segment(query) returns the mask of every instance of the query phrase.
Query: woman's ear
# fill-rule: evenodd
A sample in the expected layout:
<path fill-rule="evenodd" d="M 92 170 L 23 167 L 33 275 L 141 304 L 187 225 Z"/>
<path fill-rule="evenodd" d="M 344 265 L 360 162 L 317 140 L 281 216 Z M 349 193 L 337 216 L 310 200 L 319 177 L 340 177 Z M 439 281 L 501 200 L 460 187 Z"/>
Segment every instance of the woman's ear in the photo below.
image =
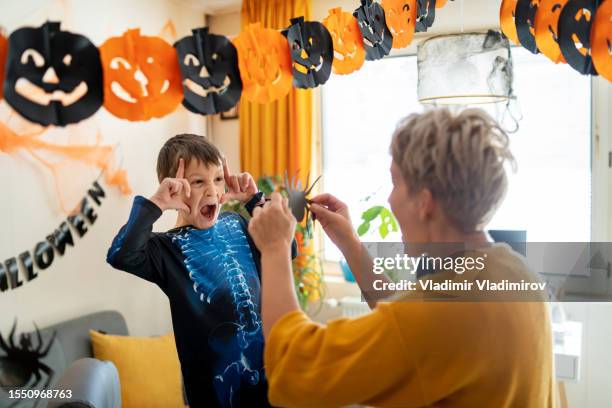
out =
<path fill-rule="evenodd" d="M 434 212 L 435 206 L 435 201 L 431 192 L 428 188 L 423 188 L 418 194 L 418 203 L 419 219 L 422 223 L 431 219 Z"/>

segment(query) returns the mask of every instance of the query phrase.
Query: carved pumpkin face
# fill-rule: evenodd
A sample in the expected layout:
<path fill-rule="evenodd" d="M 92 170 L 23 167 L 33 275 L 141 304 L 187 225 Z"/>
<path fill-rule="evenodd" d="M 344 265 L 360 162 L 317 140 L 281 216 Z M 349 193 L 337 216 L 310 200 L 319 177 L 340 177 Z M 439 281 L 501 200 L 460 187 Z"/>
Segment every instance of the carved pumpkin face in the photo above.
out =
<path fill-rule="evenodd" d="M 224 112 L 235 106 L 239 101 L 242 91 L 242 84 L 238 67 L 237 50 L 227 37 L 218 35 L 210 34 L 207 27 L 192 30 L 193 35 L 185 37 L 175 43 L 175 47 L 178 55 L 180 69 L 183 80 L 183 89 L 184 95 L 183 104 L 189 111 L 206 115 Z"/>
<path fill-rule="evenodd" d="M 516 45 L 520 45 L 517 32 L 515 21 L 515 13 L 517 2 L 517 0 L 503 0 L 501 4 L 500 11 L 500 23 L 501 29 L 505 36 Z"/>
<path fill-rule="evenodd" d="M 570 0 L 563 8 L 560 15 L 558 27 L 559 43 L 561 51 L 567 62 L 570 66 L 582 74 L 586 75 L 590 74 L 595 76 L 597 73 L 592 62 L 590 46 L 590 36 L 591 28 L 597 7 L 597 0 Z"/>
<path fill-rule="evenodd" d="M 261 27 L 260 23 L 249 24 L 233 41 L 237 50 L 240 74 L 243 85 L 243 97 L 252 102 L 267 103 L 278 99 L 288 94 L 292 86 L 292 78 L 291 62 L 288 41 L 281 33 L 276 30 Z"/>
<path fill-rule="evenodd" d="M 53 125 L 63 126 L 80 121 L 94 114 L 103 103 L 102 69 L 98 48 L 84 36 L 60 30 L 60 22 L 48 22 L 37 28 L 26 27 L 14 31 L 9 38 L 9 46 L 4 87 L 4 98 L 24 118 L 44 126 Z"/>
<path fill-rule="evenodd" d="M 182 91 L 181 78 L 175 51 L 173 47 L 160 38 L 140 35 L 140 29 L 127 30 L 121 37 L 112 37 L 105 41 L 100 48 L 104 72 L 104 106 L 111 113 L 119 118 L 135 121 L 142 121 L 162 117 L 174 111 L 183 98 Z"/>
<path fill-rule="evenodd" d="M 332 38 L 334 51 L 333 70 L 335 74 L 348 74 L 360 69 L 365 60 L 365 52 L 360 30 L 357 21 L 351 13 L 342 11 L 340 7 L 329 10 L 329 14 L 323 21 L 323 23 L 330 33 Z"/>
<path fill-rule="evenodd" d="M 4 80 L 5 66 L 8 49 L 8 41 L 6 37 L 3 32 L 0 32 L 0 81 Z M 3 88 L 4 87 L 0 86 L 0 100 L 3 96 Z M 0 84 L 1 86 L 1 81 Z"/>
<path fill-rule="evenodd" d="M 515 12 L 515 22 L 519 41 L 522 46 L 536 55 L 539 51 L 535 41 L 535 17 L 539 6 L 540 0 L 518 0 Z"/>
<path fill-rule="evenodd" d="M 539 6 L 535 19 L 535 37 L 536 45 L 540 52 L 557 64 L 565 62 L 558 43 L 558 32 L 557 27 L 560 14 L 563 7 L 569 0 L 542 0 Z"/>
<path fill-rule="evenodd" d="M 428 28 L 432 26 L 434 22 L 435 18 L 436 0 L 417 0 L 417 11 L 416 24 L 415 28 L 416 32 L 426 32 Z"/>
<path fill-rule="evenodd" d="M 416 0 L 382 0 L 381 4 L 385 12 L 386 23 L 393 36 L 392 48 L 403 48 L 409 45 L 412 41 L 414 36 L 417 14 L 417 9 Z"/>
<path fill-rule="evenodd" d="M 322 85 L 327 81 L 331 73 L 333 58 L 333 41 L 330 34 L 323 24 L 315 21 L 310 21 L 306 22 L 303 17 L 291 19 L 291 26 L 282 32 L 286 37 L 289 43 L 292 63 L 293 81 L 294 85 L 298 88 L 313 88 L 317 86 Z"/>
<path fill-rule="evenodd" d="M 373 0 L 361 0 L 361 6 L 356 9 L 353 14 L 357 19 L 362 36 L 367 60 L 371 61 L 380 59 L 389 54 L 392 47 L 393 38 L 391 33 L 386 24 L 385 14 L 383 9 L 380 4 L 371 2 Z"/>
<path fill-rule="evenodd" d="M 612 81 L 612 0 L 606 0 L 599 7 L 596 14 L 591 31 L 591 52 L 593 63 L 598 73 L 609 81 Z"/>

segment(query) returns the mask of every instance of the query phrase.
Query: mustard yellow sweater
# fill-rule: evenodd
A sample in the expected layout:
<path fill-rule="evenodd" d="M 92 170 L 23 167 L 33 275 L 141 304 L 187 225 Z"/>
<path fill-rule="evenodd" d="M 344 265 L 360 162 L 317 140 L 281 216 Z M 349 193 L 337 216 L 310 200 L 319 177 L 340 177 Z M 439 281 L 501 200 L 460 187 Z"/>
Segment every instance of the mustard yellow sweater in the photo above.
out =
<path fill-rule="evenodd" d="M 374 406 L 391 407 L 552 407 L 554 403 L 554 380 L 551 330 L 547 304 L 540 302 L 396 302 L 379 304 L 370 314 L 354 319 L 341 318 L 324 325 L 313 323 L 301 312 L 297 311 L 284 315 L 273 327 L 265 347 L 265 364 L 269 385 L 269 399 L 273 405 L 293 407 L 336 407 L 356 403 Z M 488 248 L 487 268 L 480 277 L 492 278 L 518 274 L 532 277 L 521 262 L 506 246 Z"/>

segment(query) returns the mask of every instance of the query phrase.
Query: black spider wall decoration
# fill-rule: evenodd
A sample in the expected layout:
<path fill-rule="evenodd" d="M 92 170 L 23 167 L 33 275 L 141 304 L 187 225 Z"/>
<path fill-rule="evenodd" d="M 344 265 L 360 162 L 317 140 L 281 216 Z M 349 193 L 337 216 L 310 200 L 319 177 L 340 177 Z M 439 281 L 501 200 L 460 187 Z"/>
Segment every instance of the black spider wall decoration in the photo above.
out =
<path fill-rule="evenodd" d="M 286 172 L 285 174 L 285 187 L 287 194 L 289 207 L 298 222 L 303 222 L 305 216 L 307 220 L 310 213 L 309 207 L 310 203 L 308 196 L 321 177 L 320 175 L 308 188 L 310 175 L 307 176 L 306 183 L 307 187 L 303 189 L 301 180 L 297 180 L 297 174 L 293 176 L 290 181 Z"/>
<path fill-rule="evenodd" d="M 40 331 L 35 324 L 38 345 L 34 346 L 31 334 L 27 333 L 20 334 L 19 339 L 19 344 L 15 344 L 15 335 L 17 324 L 16 319 L 6 341 L 0 332 L 0 349 L 6 355 L 0 356 L 0 387 L 7 389 L 18 389 L 27 386 L 34 377 L 34 381 L 27 389 L 35 389 L 43 379 L 43 373 L 48 377 L 42 386 L 45 390 L 50 384 L 53 378 L 54 371 L 40 360 L 47 356 L 54 341 L 57 333 L 55 331 L 52 337 L 47 344 L 44 344 Z"/>

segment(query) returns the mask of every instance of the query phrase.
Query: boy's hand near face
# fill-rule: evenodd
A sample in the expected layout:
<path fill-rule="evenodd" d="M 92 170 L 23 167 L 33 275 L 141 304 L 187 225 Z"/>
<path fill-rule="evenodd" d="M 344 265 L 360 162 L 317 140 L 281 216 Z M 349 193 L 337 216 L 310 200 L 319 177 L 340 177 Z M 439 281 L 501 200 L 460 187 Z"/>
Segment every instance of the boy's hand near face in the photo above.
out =
<path fill-rule="evenodd" d="M 223 162 L 223 168 L 225 183 L 227 187 L 227 192 L 222 197 L 221 202 L 224 203 L 230 200 L 237 200 L 243 203 L 247 203 L 254 195 L 258 193 L 258 188 L 252 176 L 248 173 L 241 173 L 237 175 L 232 175 L 229 170 L 227 163 L 224 157 Z"/>
<path fill-rule="evenodd" d="M 168 177 L 162 180 L 158 189 L 154 195 L 149 198 L 149 200 L 158 206 L 163 211 L 171 209 L 185 211 L 189 213 L 191 210 L 189 206 L 185 203 L 185 199 L 191 196 L 191 187 L 188 181 L 184 178 L 185 170 L 185 164 L 182 158 L 179 161 L 179 165 L 175 177 L 173 178 Z"/>

